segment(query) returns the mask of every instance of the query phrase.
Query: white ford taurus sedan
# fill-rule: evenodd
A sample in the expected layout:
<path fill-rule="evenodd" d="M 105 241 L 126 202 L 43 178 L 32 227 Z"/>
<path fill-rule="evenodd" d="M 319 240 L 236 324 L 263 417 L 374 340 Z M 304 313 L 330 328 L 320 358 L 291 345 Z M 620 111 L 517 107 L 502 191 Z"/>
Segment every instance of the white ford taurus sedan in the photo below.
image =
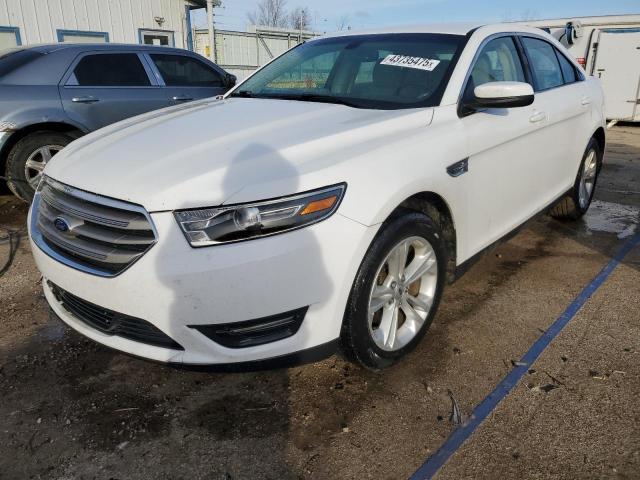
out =
<path fill-rule="evenodd" d="M 589 209 L 602 160 L 605 141 L 602 92 L 598 81 L 589 77 L 558 42 L 541 30 L 511 25 L 441 25 L 329 36 L 302 43 L 265 66 L 223 98 L 206 100 L 137 117 L 87 135 L 59 153 L 47 167 L 33 204 L 29 224 L 34 256 L 43 275 L 45 296 L 56 314 L 74 329 L 100 343 L 137 356 L 174 364 L 239 368 L 318 360 L 338 348 L 349 358 L 373 370 L 388 367 L 412 350 L 426 333 L 437 310 L 445 284 L 454 280 L 483 252 L 537 214 L 549 211 L 554 217 L 576 220 Z"/>

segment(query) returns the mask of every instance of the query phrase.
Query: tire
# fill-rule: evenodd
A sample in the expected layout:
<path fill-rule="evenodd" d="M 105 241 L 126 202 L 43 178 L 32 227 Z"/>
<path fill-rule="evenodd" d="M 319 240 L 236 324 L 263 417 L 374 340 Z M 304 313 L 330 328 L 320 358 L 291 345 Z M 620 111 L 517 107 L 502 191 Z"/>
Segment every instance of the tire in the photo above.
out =
<path fill-rule="evenodd" d="M 340 345 L 342 353 L 349 360 L 371 370 L 378 370 L 390 367 L 415 348 L 429 328 L 439 304 L 446 277 L 447 257 L 443 235 L 437 223 L 424 214 L 411 212 L 391 219 L 384 224 L 364 257 L 352 287 L 341 330 Z M 404 274 L 397 277 L 402 279 L 393 287 L 394 277 L 391 272 L 399 262 L 395 262 L 394 258 L 402 258 L 402 243 L 407 244 Z M 390 302 L 400 306 L 397 310 L 397 330 L 393 335 L 384 333 L 393 331 L 383 327 L 393 323 L 386 320 L 392 307 Z M 435 258 L 435 262 L 417 282 L 410 283 L 412 274 L 421 271 L 416 268 L 420 265 L 428 266 L 430 258 Z M 405 314 L 405 308 L 416 306 L 415 302 L 422 299 L 423 305 L 413 309 L 413 313 L 423 316 L 421 325 L 414 315 Z M 401 252 L 398 257 L 388 258 L 390 254 L 397 252 L 399 247 Z M 376 311 L 377 304 L 383 301 L 385 305 Z M 377 292 L 388 292 L 379 296 Z"/>
<path fill-rule="evenodd" d="M 44 165 L 60 150 L 75 139 L 66 133 L 42 131 L 29 134 L 17 142 L 8 155 L 6 167 L 7 187 L 18 197 L 27 203 L 31 202 Z M 27 162 L 31 165 L 36 168 L 27 168 Z"/>
<path fill-rule="evenodd" d="M 561 220 L 578 220 L 587 212 L 592 202 L 597 182 L 599 172 L 601 168 L 603 153 L 596 139 L 592 138 L 587 146 L 572 190 L 555 205 L 550 211 L 550 215 L 555 218 Z M 589 175 L 593 175 L 590 179 L 590 189 L 582 190 L 588 183 L 583 184 L 583 178 L 586 182 Z"/>

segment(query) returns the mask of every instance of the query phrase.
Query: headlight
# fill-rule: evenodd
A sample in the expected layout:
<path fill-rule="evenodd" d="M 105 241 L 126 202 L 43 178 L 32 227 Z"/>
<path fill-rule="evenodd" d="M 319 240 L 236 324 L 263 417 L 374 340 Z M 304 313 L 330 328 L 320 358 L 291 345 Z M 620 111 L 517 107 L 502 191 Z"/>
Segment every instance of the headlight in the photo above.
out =
<path fill-rule="evenodd" d="M 281 199 L 248 204 L 206 209 L 178 211 L 174 214 L 186 237 L 192 247 L 200 247 L 241 241 L 268 236 L 301 228 L 324 220 L 332 215 L 337 210 L 346 190 L 346 184 L 342 184 Z"/>

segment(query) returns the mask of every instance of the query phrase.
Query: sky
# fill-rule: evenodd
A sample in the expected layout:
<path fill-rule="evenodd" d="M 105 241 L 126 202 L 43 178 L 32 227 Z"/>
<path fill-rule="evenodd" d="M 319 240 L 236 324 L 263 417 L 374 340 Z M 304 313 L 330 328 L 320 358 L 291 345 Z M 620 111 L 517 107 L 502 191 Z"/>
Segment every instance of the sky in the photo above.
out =
<path fill-rule="evenodd" d="M 310 8 L 313 20 L 312 29 L 321 32 L 328 32 L 336 30 L 338 25 L 346 19 L 348 25 L 354 29 L 373 28 L 386 25 L 467 21 L 493 22 L 589 16 L 600 15 L 640 13 L 640 0 L 477 0 L 287 0 L 287 8 L 292 9 L 299 6 Z M 258 0 L 222 0 L 222 7 L 215 9 L 215 22 L 218 29 L 245 31 L 248 23 L 247 12 L 255 11 Z M 206 17 L 203 10 L 194 12 L 193 21 L 197 27 L 206 27 Z"/>

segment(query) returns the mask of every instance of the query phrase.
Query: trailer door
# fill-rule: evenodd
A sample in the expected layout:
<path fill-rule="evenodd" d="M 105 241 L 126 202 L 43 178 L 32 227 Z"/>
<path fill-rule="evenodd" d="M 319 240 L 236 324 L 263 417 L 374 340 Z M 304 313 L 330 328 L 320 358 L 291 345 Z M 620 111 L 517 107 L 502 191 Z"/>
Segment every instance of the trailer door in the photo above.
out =
<path fill-rule="evenodd" d="M 600 32 L 595 62 L 594 75 L 601 79 L 605 95 L 605 110 L 607 119 L 620 120 L 640 121 L 640 106 L 638 105 L 640 85 L 640 29 L 607 29 Z"/>

